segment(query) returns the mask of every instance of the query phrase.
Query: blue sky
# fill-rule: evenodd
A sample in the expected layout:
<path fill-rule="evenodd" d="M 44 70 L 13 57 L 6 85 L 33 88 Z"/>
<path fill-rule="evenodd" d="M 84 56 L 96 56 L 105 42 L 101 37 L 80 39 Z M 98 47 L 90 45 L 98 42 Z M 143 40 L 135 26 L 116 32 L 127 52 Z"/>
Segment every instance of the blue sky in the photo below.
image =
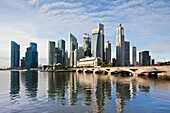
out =
<path fill-rule="evenodd" d="M 105 25 L 105 43 L 107 39 L 111 42 L 112 46 L 112 57 L 115 57 L 115 52 L 116 30 L 118 23 L 122 23 L 124 27 L 125 31 L 125 40 L 130 41 L 130 45 L 136 46 L 138 51 L 146 50 L 150 51 L 151 56 L 159 61 L 170 60 L 170 1 L 168 0 L 0 0 L 0 46 L 1 44 L 0 52 L 0 67 L 8 67 L 10 63 L 10 41 L 13 40 L 20 44 L 21 48 L 21 57 L 23 57 L 27 47 L 29 46 L 29 42 L 37 42 L 38 46 L 39 56 L 39 60 L 41 64 L 46 63 L 47 59 L 47 41 L 50 40 L 56 41 L 61 38 L 67 41 L 68 39 L 68 34 L 70 33 L 74 34 L 77 38 L 80 46 L 82 43 L 82 37 L 83 33 L 87 33 L 91 34 L 92 29 L 98 27 L 99 21 Z"/>

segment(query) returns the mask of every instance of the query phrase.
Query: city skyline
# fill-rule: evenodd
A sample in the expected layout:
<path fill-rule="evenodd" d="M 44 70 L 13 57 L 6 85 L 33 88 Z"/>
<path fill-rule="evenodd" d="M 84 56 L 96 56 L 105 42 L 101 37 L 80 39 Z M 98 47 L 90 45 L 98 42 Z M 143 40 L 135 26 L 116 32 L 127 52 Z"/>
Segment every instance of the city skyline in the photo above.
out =
<path fill-rule="evenodd" d="M 55 42 L 59 39 L 64 39 L 67 44 L 68 34 L 73 33 L 78 41 L 79 45 L 82 45 L 82 37 L 83 33 L 91 34 L 91 30 L 100 22 L 104 24 L 105 28 L 105 41 L 109 40 L 112 46 L 112 57 L 116 58 L 115 57 L 116 49 L 115 50 L 116 31 L 116 27 L 118 23 L 122 23 L 125 29 L 125 37 L 128 42 L 129 40 L 132 45 L 137 47 L 137 53 L 141 51 L 148 50 L 151 52 L 151 56 L 155 59 L 159 61 L 170 60 L 169 50 L 170 48 L 169 44 L 170 38 L 168 38 L 170 35 L 169 31 L 170 25 L 169 21 L 170 17 L 169 11 L 170 7 L 169 5 L 170 1 L 166 0 L 158 1 L 148 1 L 144 0 L 134 1 L 107 1 L 107 2 L 103 0 L 95 2 L 94 1 L 88 2 L 76 1 L 57 1 L 49 0 L 49 2 L 43 2 L 40 0 L 28 0 L 28 2 L 24 2 L 23 0 L 19 0 L 15 2 L 9 2 L 9 0 L 2 0 L 0 6 L 0 13 L 1 11 L 0 19 L 0 30 L 1 32 L 0 37 L 1 47 L 0 66 L 3 67 L 4 66 L 9 67 L 10 61 L 10 41 L 14 40 L 19 44 L 21 49 L 20 52 L 21 53 L 20 58 L 24 56 L 27 45 L 28 47 L 28 42 L 36 42 L 38 46 L 37 48 L 40 55 L 39 63 L 43 64 L 47 64 L 47 44 L 48 40 L 54 40 Z M 66 46 L 66 51 L 68 48 L 66 44 Z"/>

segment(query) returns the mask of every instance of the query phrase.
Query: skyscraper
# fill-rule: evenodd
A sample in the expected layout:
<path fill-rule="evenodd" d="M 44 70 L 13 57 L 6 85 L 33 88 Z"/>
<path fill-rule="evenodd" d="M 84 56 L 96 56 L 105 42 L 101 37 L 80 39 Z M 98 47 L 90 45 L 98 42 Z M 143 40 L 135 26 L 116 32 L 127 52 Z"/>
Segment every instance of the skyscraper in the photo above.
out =
<path fill-rule="evenodd" d="M 130 46 L 130 65 L 136 66 L 136 47 L 132 46 Z"/>
<path fill-rule="evenodd" d="M 59 64 L 58 63 L 62 64 L 62 49 L 61 49 L 57 47 L 55 49 L 55 64 Z"/>
<path fill-rule="evenodd" d="M 78 43 L 76 37 L 72 34 L 70 32 L 68 42 L 68 53 L 69 63 L 72 68 L 74 65 L 74 50 L 77 49 L 78 49 Z"/>
<path fill-rule="evenodd" d="M 149 51 L 141 51 L 143 52 L 139 52 L 139 65 L 143 66 L 150 65 L 150 60 Z"/>
<path fill-rule="evenodd" d="M 51 41 L 49 41 L 48 44 L 48 65 L 53 65 L 55 62 L 55 42 Z"/>
<path fill-rule="evenodd" d="M 124 27 L 123 29 L 122 24 L 119 24 L 117 27 L 116 43 L 116 61 L 118 66 L 124 66 L 125 64 L 125 49 L 124 34 Z"/>
<path fill-rule="evenodd" d="M 16 42 L 12 41 L 11 42 L 11 68 L 18 68 L 20 63 L 20 44 L 19 46 Z"/>
<path fill-rule="evenodd" d="M 68 55 L 68 51 L 66 49 L 65 56 L 65 60 L 66 64 L 65 65 L 66 67 L 69 66 L 69 60 Z"/>
<path fill-rule="evenodd" d="M 83 43 L 84 55 L 87 56 L 91 56 L 91 40 L 89 34 L 85 33 L 83 35 Z"/>
<path fill-rule="evenodd" d="M 38 68 L 38 58 L 37 45 L 36 43 L 31 42 L 30 45 L 30 47 L 28 47 L 26 52 L 25 55 L 25 67 L 28 68 Z"/>
<path fill-rule="evenodd" d="M 129 66 L 130 64 L 130 42 L 126 41 L 125 42 L 125 66 Z"/>
<path fill-rule="evenodd" d="M 92 44 L 91 48 L 92 56 L 95 57 L 100 57 L 102 60 L 103 62 L 105 58 L 104 57 L 104 25 L 100 23 L 99 24 L 99 28 L 93 29 L 92 32 L 92 39 L 91 46 Z"/>
<path fill-rule="evenodd" d="M 83 47 L 79 47 L 79 49 L 75 49 L 74 52 L 74 67 L 77 67 L 77 61 L 82 58 L 84 57 L 84 51 Z"/>
<path fill-rule="evenodd" d="M 25 57 L 22 57 L 21 62 L 21 68 L 25 68 Z"/>
<path fill-rule="evenodd" d="M 108 40 L 106 43 L 106 63 L 108 63 L 106 64 L 111 63 L 111 44 Z"/>
<path fill-rule="evenodd" d="M 63 39 L 59 39 L 61 40 L 58 40 L 58 48 L 62 51 L 62 55 L 61 58 L 62 56 L 61 61 L 62 59 L 61 64 L 65 65 L 66 64 L 65 51 L 65 41 Z"/>

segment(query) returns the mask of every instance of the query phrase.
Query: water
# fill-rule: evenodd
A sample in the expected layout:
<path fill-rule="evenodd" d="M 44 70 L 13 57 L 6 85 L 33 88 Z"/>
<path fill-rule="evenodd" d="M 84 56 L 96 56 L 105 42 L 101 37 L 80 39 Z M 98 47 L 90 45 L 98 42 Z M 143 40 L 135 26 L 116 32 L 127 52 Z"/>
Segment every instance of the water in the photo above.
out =
<path fill-rule="evenodd" d="M 31 71 L 0 71 L 0 113 L 30 113 L 34 112 L 39 113 L 93 113 L 99 112 L 100 113 L 104 112 L 107 113 L 119 113 L 123 112 L 128 113 L 145 113 L 143 112 L 152 113 L 170 113 L 170 79 L 165 76 L 156 79 L 152 78 L 144 78 L 122 77 L 118 77 L 111 75 L 99 75 L 87 74 L 65 73 L 54 73 Z"/>

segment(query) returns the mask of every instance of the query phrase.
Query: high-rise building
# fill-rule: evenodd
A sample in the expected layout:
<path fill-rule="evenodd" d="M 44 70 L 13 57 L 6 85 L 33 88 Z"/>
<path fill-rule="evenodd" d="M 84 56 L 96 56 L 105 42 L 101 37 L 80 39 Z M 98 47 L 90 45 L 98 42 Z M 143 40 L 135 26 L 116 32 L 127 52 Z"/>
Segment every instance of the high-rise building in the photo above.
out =
<path fill-rule="evenodd" d="M 123 29 L 122 24 L 119 24 L 117 27 L 116 42 L 116 61 L 118 66 L 124 66 L 125 64 L 125 49 L 124 34 L 124 27 Z"/>
<path fill-rule="evenodd" d="M 62 51 L 62 55 L 61 58 L 62 56 L 61 61 L 62 59 L 61 64 L 65 65 L 66 64 L 65 51 L 65 41 L 63 39 L 59 39 L 61 40 L 58 40 L 58 48 Z"/>
<path fill-rule="evenodd" d="M 83 46 L 84 52 L 84 56 L 91 56 L 91 40 L 89 34 L 85 33 L 83 35 Z"/>
<path fill-rule="evenodd" d="M 25 68 L 25 57 L 22 57 L 21 62 L 21 68 Z"/>
<path fill-rule="evenodd" d="M 139 65 L 143 66 L 150 65 L 150 60 L 149 51 L 141 51 L 143 52 L 139 52 Z"/>
<path fill-rule="evenodd" d="M 77 64 L 78 60 L 84 57 L 84 51 L 83 47 L 79 47 L 79 49 L 75 49 L 74 52 L 74 67 L 77 67 Z"/>
<path fill-rule="evenodd" d="M 25 55 L 25 67 L 28 68 L 38 68 L 38 58 L 37 45 L 36 43 L 31 42 L 30 45 L 30 47 L 28 47 L 26 52 Z"/>
<path fill-rule="evenodd" d="M 130 64 L 130 42 L 126 41 L 125 42 L 125 66 L 129 66 Z"/>
<path fill-rule="evenodd" d="M 136 62 L 136 47 L 132 46 L 130 46 L 130 65 L 136 66 L 137 65 Z"/>
<path fill-rule="evenodd" d="M 68 42 L 68 53 L 69 63 L 72 68 L 74 65 L 74 50 L 77 49 L 78 49 L 78 43 L 76 37 L 72 34 L 70 32 Z"/>
<path fill-rule="evenodd" d="M 55 42 L 51 41 L 49 41 L 48 44 L 48 65 L 54 65 L 55 63 Z"/>
<path fill-rule="evenodd" d="M 61 49 L 57 47 L 55 49 L 55 64 L 59 64 L 58 63 L 62 64 L 62 59 L 63 61 L 62 56 L 62 49 Z"/>
<path fill-rule="evenodd" d="M 156 64 L 155 63 L 155 59 L 152 59 L 151 62 L 152 65 Z"/>
<path fill-rule="evenodd" d="M 114 58 L 112 58 L 111 62 L 112 66 L 116 66 L 116 59 Z"/>
<path fill-rule="evenodd" d="M 11 42 L 11 68 L 18 68 L 20 63 L 20 44 L 19 46 L 16 42 L 12 41 Z"/>
<path fill-rule="evenodd" d="M 104 53 L 104 25 L 100 23 L 99 24 L 99 28 L 96 28 L 92 30 L 92 35 L 91 48 L 92 56 L 95 57 L 100 57 L 102 60 L 103 62 L 105 58 L 103 57 L 105 56 Z"/>
<path fill-rule="evenodd" d="M 111 44 L 108 40 L 106 43 L 106 55 L 105 59 L 106 57 L 106 62 L 107 64 L 111 63 Z"/>
<path fill-rule="evenodd" d="M 69 62 L 68 55 L 68 51 L 66 49 L 65 56 L 65 60 L 66 64 L 65 65 L 66 67 L 69 66 Z"/>

